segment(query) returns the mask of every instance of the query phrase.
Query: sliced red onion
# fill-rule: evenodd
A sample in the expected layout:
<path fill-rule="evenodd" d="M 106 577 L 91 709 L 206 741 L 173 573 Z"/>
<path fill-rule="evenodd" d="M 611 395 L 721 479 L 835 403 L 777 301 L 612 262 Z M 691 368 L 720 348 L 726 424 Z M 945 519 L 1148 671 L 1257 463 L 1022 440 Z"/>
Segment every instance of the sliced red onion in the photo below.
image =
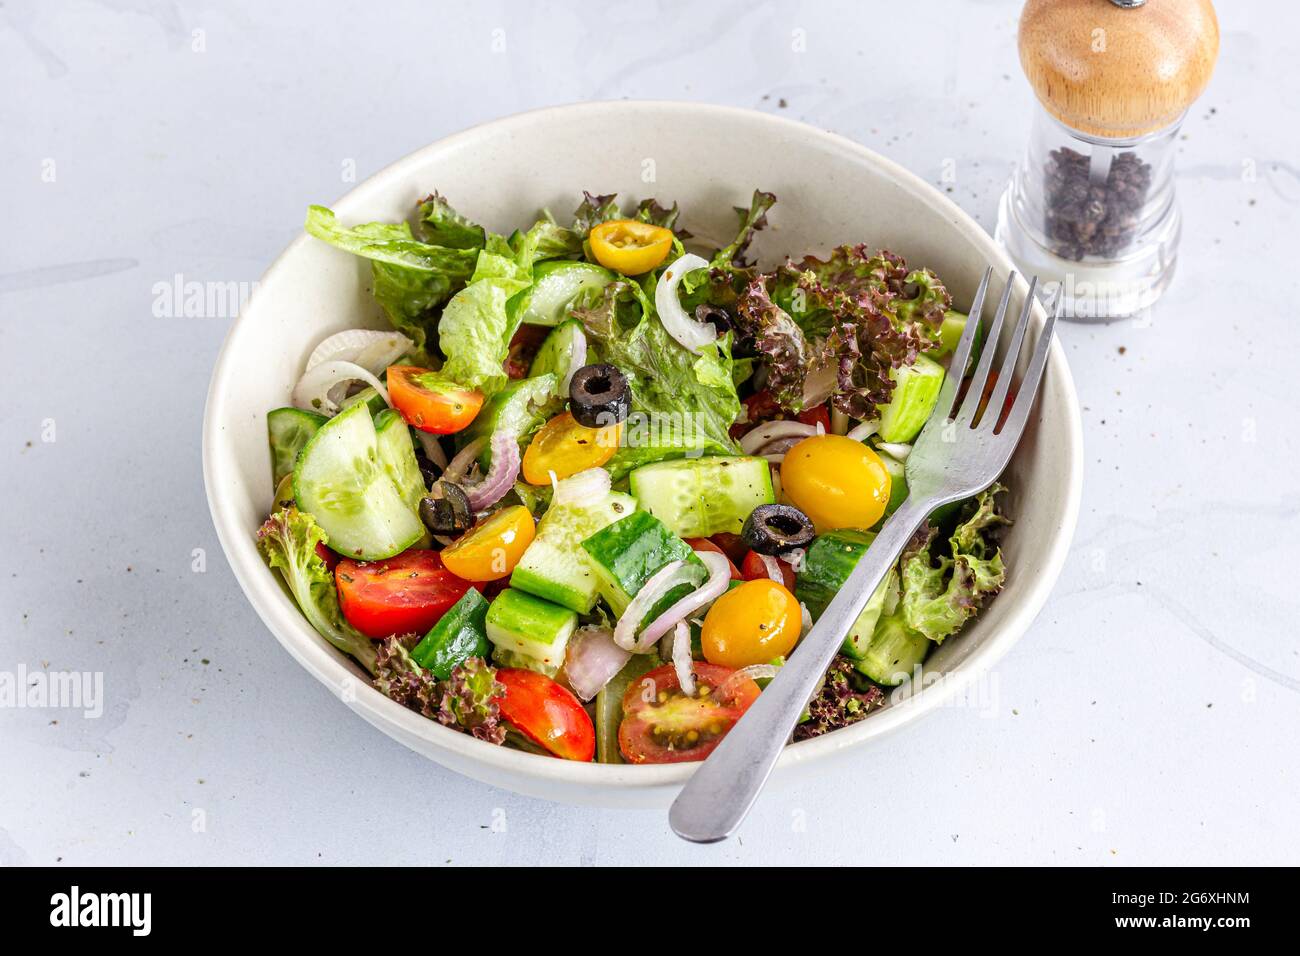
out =
<path fill-rule="evenodd" d="M 864 441 L 877 433 L 879 426 L 879 421 L 877 421 L 864 422 L 856 426 L 847 433 L 846 437 L 856 441 Z"/>
<path fill-rule="evenodd" d="M 694 270 L 708 267 L 708 262 L 699 256 L 687 253 L 670 264 L 658 281 L 655 292 L 655 307 L 664 328 L 674 339 L 694 353 L 717 339 L 717 330 L 711 323 L 699 322 L 688 315 L 681 304 L 678 293 L 678 287 L 683 276 Z"/>
<path fill-rule="evenodd" d="M 774 556 L 763 554 L 757 554 L 764 567 L 767 578 L 784 585 L 784 578 L 778 560 Z"/>
<path fill-rule="evenodd" d="M 619 619 L 614 632 L 614 641 L 621 647 L 633 653 L 646 653 L 664 631 L 649 639 L 637 639 L 637 626 L 651 608 L 667 593 L 680 584 L 696 584 L 698 579 L 697 570 L 680 560 L 670 562 L 649 578 L 630 603 Z"/>
<path fill-rule="evenodd" d="M 716 552 L 699 550 L 694 553 L 708 568 L 709 576 L 705 583 L 673 604 L 642 631 L 639 640 L 640 644 L 648 646 L 665 635 L 678 623 L 700 608 L 714 600 L 726 591 L 730 580 L 730 564 L 726 556 Z"/>
<path fill-rule="evenodd" d="M 572 339 L 572 348 L 568 368 L 559 384 L 559 394 L 562 398 L 567 399 L 572 379 L 578 370 L 587 364 L 588 348 L 587 340 L 583 330 L 577 328 Z"/>
<path fill-rule="evenodd" d="M 725 701 L 746 679 L 753 680 L 769 680 L 777 676 L 779 668 L 770 664 L 755 664 L 740 668 L 735 671 L 723 680 L 714 691 L 716 698 Z"/>
<path fill-rule="evenodd" d="M 577 630 L 570 639 L 565 656 L 564 671 L 569 685 L 581 700 L 588 701 L 594 698 L 623 667 L 631 657 L 630 652 L 614 643 L 612 633 L 608 628 L 589 626 Z"/>
<path fill-rule="evenodd" d="M 377 376 L 402 356 L 414 348 L 414 342 L 400 332 L 365 329 L 349 329 L 337 333 L 326 338 L 314 349 L 307 361 L 306 367 L 308 371 L 328 361 L 345 361 L 357 364 Z"/>
<path fill-rule="evenodd" d="M 475 511 L 480 511 L 496 503 L 512 489 L 519 472 L 521 461 L 517 439 L 510 433 L 503 431 L 494 434 L 491 439 L 491 467 L 481 481 L 465 489 L 470 506 Z"/>
<path fill-rule="evenodd" d="M 687 696 L 695 696 L 695 681 L 693 671 L 693 661 L 691 653 L 691 643 L 690 628 L 684 620 L 678 620 L 674 626 L 674 635 L 673 639 L 671 657 L 681 690 Z"/>
<path fill-rule="evenodd" d="M 307 370 L 295 385 L 292 394 L 293 404 L 298 408 L 316 411 L 330 416 L 338 412 L 343 396 L 341 387 L 353 381 L 362 381 L 374 388 L 383 398 L 386 403 L 391 404 L 388 393 L 383 383 L 367 369 L 349 361 L 327 361 Z"/>
<path fill-rule="evenodd" d="M 813 625 L 811 613 L 805 603 L 801 601 L 799 604 L 801 612 L 801 638 L 807 635 Z"/>
<path fill-rule="evenodd" d="M 769 443 L 786 438 L 805 438 L 816 434 L 816 427 L 796 421 L 781 420 L 763 423 L 745 434 L 740 440 L 741 449 L 746 454 L 755 454 Z"/>
<path fill-rule="evenodd" d="M 891 457 L 900 462 L 905 461 L 912 451 L 912 447 L 910 444 L 878 442 L 876 447 L 878 451 L 883 451 Z"/>
<path fill-rule="evenodd" d="M 819 421 L 815 425 L 816 432 L 814 433 L 818 436 L 822 436 L 826 434 L 826 430 L 824 425 Z"/>
<path fill-rule="evenodd" d="M 468 472 L 487 442 L 487 436 L 481 436 L 468 443 L 462 450 L 455 455 L 447 465 L 440 480 L 458 482 Z"/>
<path fill-rule="evenodd" d="M 444 471 L 449 464 L 441 444 L 436 436 L 418 429 L 411 429 L 412 432 L 421 446 L 426 456 L 432 464 Z"/>
<path fill-rule="evenodd" d="M 554 484 L 553 504 L 583 506 L 588 505 L 606 496 L 610 491 L 612 482 L 609 472 L 599 466 L 575 474 Z"/>
<path fill-rule="evenodd" d="M 833 395 L 837 387 L 837 364 L 833 361 L 827 361 L 810 370 L 805 379 L 802 407 L 809 408 L 822 404 Z"/>

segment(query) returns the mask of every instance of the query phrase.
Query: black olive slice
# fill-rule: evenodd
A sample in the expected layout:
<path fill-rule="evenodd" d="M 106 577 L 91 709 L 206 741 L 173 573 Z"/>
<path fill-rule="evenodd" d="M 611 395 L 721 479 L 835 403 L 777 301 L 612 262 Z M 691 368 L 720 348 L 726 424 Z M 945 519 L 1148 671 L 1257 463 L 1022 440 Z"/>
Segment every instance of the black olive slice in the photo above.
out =
<path fill-rule="evenodd" d="M 474 524 L 474 514 L 466 493 L 458 484 L 442 481 L 434 484 L 430 495 L 421 499 L 418 510 L 421 519 L 430 532 L 443 535 L 458 534 L 469 529 Z"/>
<path fill-rule="evenodd" d="M 624 421 L 627 417 L 630 406 L 630 389 L 626 378 L 618 368 L 609 364 L 591 364 L 578 369 L 571 381 L 569 392 L 571 414 L 583 426 L 593 428 L 605 427 Z"/>
<path fill-rule="evenodd" d="M 755 508 L 743 524 L 741 538 L 748 547 L 759 554 L 776 555 L 798 548 L 806 548 L 812 541 L 815 533 L 813 523 L 802 511 L 789 505 L 775 504 L 764 504 Z"/>

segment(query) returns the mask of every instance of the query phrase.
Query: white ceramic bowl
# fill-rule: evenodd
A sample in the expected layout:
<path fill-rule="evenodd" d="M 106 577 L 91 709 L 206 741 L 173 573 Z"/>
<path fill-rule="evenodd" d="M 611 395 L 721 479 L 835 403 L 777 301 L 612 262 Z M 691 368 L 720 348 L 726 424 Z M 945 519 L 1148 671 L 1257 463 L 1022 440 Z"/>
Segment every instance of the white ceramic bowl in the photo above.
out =
<path fill-rule="evenodd" d="M 765 264 L 855 241 L 893 250 L 915 265 L 933 268 L 965 308 L 987 263 L 1005 280 L 1012 263 L 976 223 L 928 183 L 860 145 L 806 125 L 751 111 L 687 103 L 611 102 L 545 109 L 499 120 L 446 138 L 391 165 L 332 205 L 343 222 L 398 221 L 408 216 L 418 198 L 436 189 L 467 214 L 501 233 L 532 222 L 539 208 L 550 207 L 562 220 L 586 190 L 681 203 L 687 229 L 724 243 L 735 232 L 734 206 L 747 206 L 753 188 L 774 191 L 779 200 L 753 249 Z M 369 293 L 366 263 L 303 234 L 272 265 L 230 332 L 213 374 L 205 415 L 203 445 L 207 493 L 219 538 L 247 598 L 286 650 L 360 715 L 399 742 L 460 773 L 522 793 L 558 801 L 613 806 L 666 805 L 692 770 L 691 765 L 636 766 L 581 764 L 532 755 L 479 742 L 401 707 L 370 687 L 363 672 L 316 634 L 256 551 L 254 533 L 268 511 L 273 494 L 265 426 L 266 411 L 285 403 L 311 349 L 328 334 L 359 325 L 384 328 L 385 321 Z M 1062 349 L 1056 344 L 1035 416 L 1009 470 L 1009 509 L 1016 521 L 1003 542 L 1009 570 L 1007 586 L 965 632 L 935 650 L 926 668 L 944 679 L 846 729 L 786 748 L 773 782 L 822 766 L 832 755 L 863 754 L 870 741 L 916 719 L 985 671 L 1027 630 L 1056 580 L 1074 528 L 1081 490 L 1081 430 L 1077 401 Z M 1039 308 L 1031 338 L 1043 320 Z"/>

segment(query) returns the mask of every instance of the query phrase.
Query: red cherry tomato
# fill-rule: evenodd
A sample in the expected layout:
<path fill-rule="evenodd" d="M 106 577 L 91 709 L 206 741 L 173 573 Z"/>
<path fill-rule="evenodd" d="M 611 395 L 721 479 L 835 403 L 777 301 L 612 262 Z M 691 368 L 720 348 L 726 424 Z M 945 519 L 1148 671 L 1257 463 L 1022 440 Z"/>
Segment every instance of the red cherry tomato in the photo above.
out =
<path fill-rule="evenodd" d="M 720 532 L 711 536 L 710 540 L 719 546 L 734 564 L 738 565 L 743 561 L 749 550 L 739 534 L 724 532 Z"/>
<path fill-rule="evenodd" d="M 711 540 L 706 538 L 686 539 L 686 543 L 694 550 L 700 550 L 709 551 L 721 554 L 727 558 L 731 580 L 744 580 L 741 573 L 725 550 Z"/>
<path fill-rule="evenodd" d="M 498 669 L 496 677 L 506 688 L 504 695 L 497 699 L 502 717 L 527 737 L 557 757 L 580 761 L 592 761 L 595 751 L 595 732 L 592 719 L 573 693 L 545 675 L 527 669 Z"/>
<path fill-rule="evenodd" d="M 719 697 L 718 688 L 735 672 L 730 668 L 697 661 L 693 667 L 697 683 L 696 694 L 689 697 L 682 692 L 673 664 L 665 665 L 651 671 L 629 687 L 623 701 L 624 717 L 619 729 L 620 752 L 629 763 L 667 763 L 703 760 L 759 696 L 758 684 L 746 677 L 733 681 L 724 699 Z"/>
<path fill-rule="evenodd" d="M 364 635 L 376 639 L 396 634 L 416 633 L 423 636 L 472 585 L 445 568 L 438 551 L 410 549 L 394 557 L 378 561 L 360 562 L 349 559 L 339 560 L 334 572 L 341 610 L 348 622 Z"/>
<path fill-rule="evenodd" d="M 387 371 L 387 385 L 393 406 L 400 412 L 407 423 L 422 431 L 435 434 L 448 434 L 460 431 L 473 421 L 484 401 L 484 395 L 476 390 L 466 389 L 445 381 L 432 371 L 412 366 L 390 366 Z"/>
<path fill-rule="evenodd" d="M 339 555 L 323 543 L 318 541 L 315 548 L 316 553 L 324 562 L 328 570 L 333 573 L 340 559 Z"/>
<path fill-rule="evenodd" d="M 761 556 L 751 550 L 746 556 L 742 565 L 742 573 L 745 580 L 765 580 L 769 578 L 766 568 Z M 780 569 L 785 587 L 793 593 L 796 577 L 793 568 L 784 560 L 776 558 L 777 564 Z"/>

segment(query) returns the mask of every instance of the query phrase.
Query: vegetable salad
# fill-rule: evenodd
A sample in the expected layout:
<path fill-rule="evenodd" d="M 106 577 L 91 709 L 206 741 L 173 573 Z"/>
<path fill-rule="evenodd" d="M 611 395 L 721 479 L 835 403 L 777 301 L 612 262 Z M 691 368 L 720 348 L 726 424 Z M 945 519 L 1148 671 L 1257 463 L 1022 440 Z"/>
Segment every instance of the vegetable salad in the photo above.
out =
<path fill-rule="evenodd" d="M 752 237 L 765 227 L 775 196 L 756 191 L 729 245 L 707 249 L 681 226 L 679 210 L 648 199 L 628 211 L 614 197 L 587 194 L 566 226 L 546 212 L 526 230 L 502 236 L 469 219 L 436 193 L 420 201 L 407 222 L 343 226 L 327 208 L 311 206 L 305 227 L 312 236 L 369 261 L 373 295 L 390 328 L 346 330 L 319 342 L 293 389 L 291 405 L 267 413 L 276 504 L 258 533 L 259 547 L 316 631 L 370 673 L 375 687 L 396 702 L 477 739 L 570 760 L 651 763 L 704 759 L 776 675 L 907 493 L 904 460 L 937 400 L 949 356 L 966 323 L 937 275 L 858 244 L 762 270 L 748 256 Z M 883 704 L 889 690 L 916 678 L 930 649 L 959 631 L 1005 580 L 997 533 L 1005 523 L 994 488 L 932 514 L 855 623 L 794 736 L 802 740 L 855 723 Z"/>

